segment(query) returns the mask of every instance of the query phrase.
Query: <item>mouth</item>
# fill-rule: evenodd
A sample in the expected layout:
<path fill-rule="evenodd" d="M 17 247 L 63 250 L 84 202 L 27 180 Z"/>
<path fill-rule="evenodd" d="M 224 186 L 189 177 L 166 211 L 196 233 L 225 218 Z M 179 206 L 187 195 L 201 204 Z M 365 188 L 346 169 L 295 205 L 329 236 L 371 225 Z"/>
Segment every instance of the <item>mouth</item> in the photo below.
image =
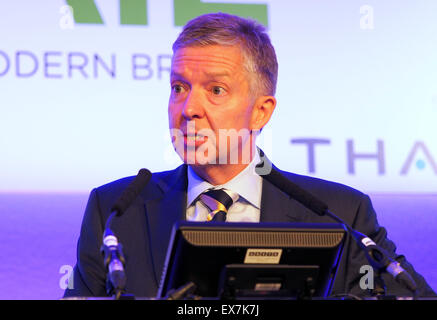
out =
<path fill-rule="evenodd" d="M 207 139 L 207 137 L 202 135 L 196 134 L 185 134 L 184 137 L 184 144 L 187 146 L 192 146 L 197 147 L 204 143 Z"/>

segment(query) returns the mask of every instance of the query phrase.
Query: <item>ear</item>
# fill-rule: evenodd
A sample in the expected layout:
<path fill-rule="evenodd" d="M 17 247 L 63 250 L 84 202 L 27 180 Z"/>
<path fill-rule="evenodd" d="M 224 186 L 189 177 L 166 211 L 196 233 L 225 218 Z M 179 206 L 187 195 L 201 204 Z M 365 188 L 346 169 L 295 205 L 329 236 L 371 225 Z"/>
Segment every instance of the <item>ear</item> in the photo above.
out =
<path fill-rule="evenodd" d="M 250 129 L 259 131 L 267 124 L 271 117 L 276 106 L 277 102 L 275 96 L 261 96 L 256 99 L 252 112 L 251 125 Z"/>

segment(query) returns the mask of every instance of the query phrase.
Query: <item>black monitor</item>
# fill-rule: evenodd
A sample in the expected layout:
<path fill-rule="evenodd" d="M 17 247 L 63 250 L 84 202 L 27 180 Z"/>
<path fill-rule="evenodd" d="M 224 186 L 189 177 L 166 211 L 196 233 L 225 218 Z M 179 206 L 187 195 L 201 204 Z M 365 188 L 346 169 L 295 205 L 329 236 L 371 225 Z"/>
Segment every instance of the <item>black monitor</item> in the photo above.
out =
<path fill-rule="evenodd" d="M 330 294 L 344 245 L 346 231 L 341 224 L 275 223 L 220 223 L 188 222 L 178 222 L 174 227 L 168 250 L 157 298 L 165 298 L 169 293 L 190 283 L 194 283 L 196 287 L 195 295 L 205 298 L 231 299 L 246 298 L 301 298 L 326 297 Z"/>

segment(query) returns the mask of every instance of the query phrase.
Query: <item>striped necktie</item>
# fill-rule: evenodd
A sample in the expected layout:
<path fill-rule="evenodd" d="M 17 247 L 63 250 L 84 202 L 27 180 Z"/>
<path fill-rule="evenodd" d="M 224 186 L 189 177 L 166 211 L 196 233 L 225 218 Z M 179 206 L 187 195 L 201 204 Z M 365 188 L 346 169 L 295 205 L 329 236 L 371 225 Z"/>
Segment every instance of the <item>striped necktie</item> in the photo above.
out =
<path fill-rule="evenodd" d="M 200 199 L 205 206 L 210 210 L 207 216 L 207 221 L 211 221 L 222 222 L 226 221 L 226 215 L 229 209 L 234 202 L 231 196 L 223 189 L 209 189 L 200 195 Z M 236 200 L 238 199 L 238 195 L 235 196 Z"/>

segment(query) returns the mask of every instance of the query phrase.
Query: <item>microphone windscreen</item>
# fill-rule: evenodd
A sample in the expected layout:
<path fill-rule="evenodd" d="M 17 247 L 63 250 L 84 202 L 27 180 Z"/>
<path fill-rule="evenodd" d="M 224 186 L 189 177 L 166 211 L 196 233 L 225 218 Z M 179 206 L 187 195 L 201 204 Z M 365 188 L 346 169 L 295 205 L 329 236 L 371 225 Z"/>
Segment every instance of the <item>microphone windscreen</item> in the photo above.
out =
<path fill-rule="evenodd" d="M 152 174 L 148 169 L 140 169 L 137 175 L 123 192 L 113 206 L 111 210 L 117 212 L 117 216 L 122 215 L 131 204 L 136 197 L 137 197 L 143 188 L 147 185 L 150 180 Z"/>
<path fill-rule="evenodd" d="M 279 171 L 272 167 L 270 173 L 266 175 L 261 176 L 279 189 L 303 205 L 317 214 L 321 216 L 325 215 L 328 207 L 325 203 L 314 196 L 310 193 L 294 183 L 282 175 Z"/>

